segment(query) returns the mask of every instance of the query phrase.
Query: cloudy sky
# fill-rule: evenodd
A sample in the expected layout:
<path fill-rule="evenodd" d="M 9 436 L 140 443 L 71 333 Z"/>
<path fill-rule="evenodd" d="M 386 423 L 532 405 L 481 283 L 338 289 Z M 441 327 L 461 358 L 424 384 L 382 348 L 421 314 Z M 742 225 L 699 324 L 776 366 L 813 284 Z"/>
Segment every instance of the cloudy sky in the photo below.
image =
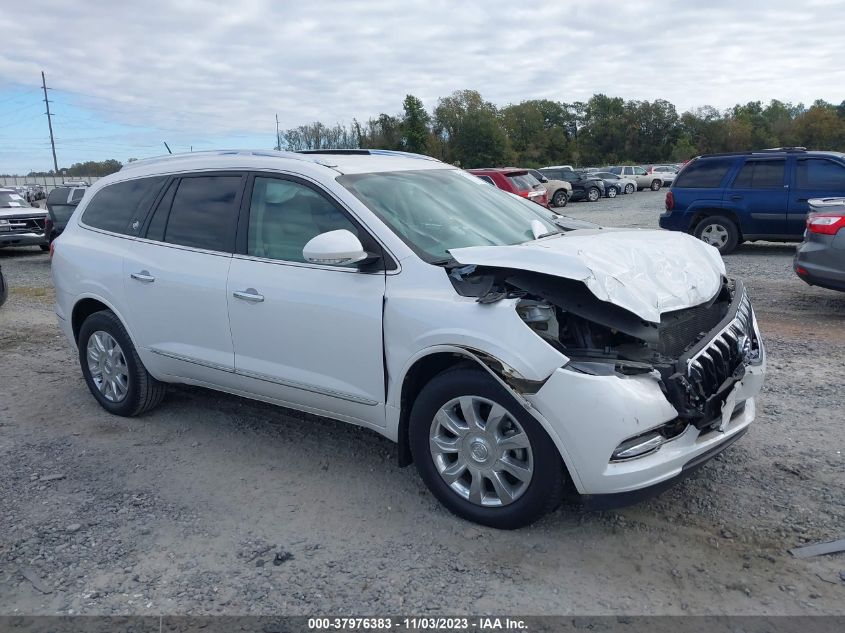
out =
<path fill-rule="evenodd" d="M 148 0 L 123 4 L 114 0 L 65 1 L 28 0 L 25 10 L 0 10 L 0 173 L 48 169 L 53 167 L 39 74 L 47 73 L 60 168 L 77 161 L 151 156 L 163 153 L 166 140 L 175 152 L 222 147 L 273 147 L 277 112 L 283 129 L 315 120 L 346 123 L 383 112 L 398 113 L 405 94 L 417 94 L 431 111 L 439 97 L 470 87 L 500 106 L 534 97 L 566 101 L 583 100 L 598 92 L 627 99 L 668 99 L 681 111 L 704 104 L 724 108 L 743 101 L 777 99 L 808 104 L 819 98 L 838 103 L 845 99 L 845 12 L 841 0 L 747 0 L 590 2 L 585 0 L 547 2 L 411 0 L 330 1 L 240 0 L 236 2 Z"/>

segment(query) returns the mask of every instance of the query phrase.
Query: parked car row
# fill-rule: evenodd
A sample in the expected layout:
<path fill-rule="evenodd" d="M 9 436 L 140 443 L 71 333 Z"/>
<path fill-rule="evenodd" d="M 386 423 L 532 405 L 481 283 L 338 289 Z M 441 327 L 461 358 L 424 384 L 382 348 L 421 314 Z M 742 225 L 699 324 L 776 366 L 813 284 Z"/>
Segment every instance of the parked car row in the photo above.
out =
<path fill-rule="evenodd" d="M 51 242 L 62 232 L 74 209 L 84 197 L 88 186 L 60 186 L 51 190 L 46 203 L 46 214 L 35 201 L 30 202 L 15 188 L 0 188 L 0 247 L 13 246 L 38 246 L 47 251 Z"/>

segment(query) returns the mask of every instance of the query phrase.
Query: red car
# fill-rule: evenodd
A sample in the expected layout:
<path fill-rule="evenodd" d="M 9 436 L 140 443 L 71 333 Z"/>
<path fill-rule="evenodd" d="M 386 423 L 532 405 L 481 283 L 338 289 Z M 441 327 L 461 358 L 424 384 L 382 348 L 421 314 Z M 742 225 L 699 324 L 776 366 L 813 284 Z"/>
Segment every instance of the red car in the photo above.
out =
<path fill-rule="evenodd" d="M 526 170 L 515 168 L 479 168 L 467 170 L 472 174 L 501 189 L 528 199 L 547 208 L 549 204 L 548 195 L 543 185 Z"/>

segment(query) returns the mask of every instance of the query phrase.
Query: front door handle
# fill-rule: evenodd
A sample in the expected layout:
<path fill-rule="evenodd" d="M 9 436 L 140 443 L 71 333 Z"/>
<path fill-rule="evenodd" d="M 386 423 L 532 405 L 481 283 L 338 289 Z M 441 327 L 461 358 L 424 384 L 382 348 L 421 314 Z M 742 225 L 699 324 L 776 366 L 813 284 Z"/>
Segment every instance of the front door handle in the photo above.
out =
<path fill-rule="evenodd" d="M 148 270 L 142 270 L 142 271 L 130 274 L 130 277 L 143 283 L 151 283 L 155 281 L 155 277 L 151 275 Z"/>
<path fill-rule="evenodd" d="M 734 201 L 738 201 L 743 199 L 743 196 L 737 195 L 732 195 L 731 194 L 730 199 Z"/>
<path fill-rule="evenodd" d="M 264 301 L 264 296 L 260 294 L 253 288 L 249 288 L 243 291 L 234 291 L 232 295 L 236 298 L 256 303 Z"/>

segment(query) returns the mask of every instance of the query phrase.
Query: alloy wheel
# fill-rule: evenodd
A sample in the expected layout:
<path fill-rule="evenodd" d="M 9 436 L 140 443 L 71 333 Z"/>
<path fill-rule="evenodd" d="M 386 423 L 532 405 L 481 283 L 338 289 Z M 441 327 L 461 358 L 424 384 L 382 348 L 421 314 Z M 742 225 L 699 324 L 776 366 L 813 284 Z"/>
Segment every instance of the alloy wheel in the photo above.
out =
<path fill-rule="evenodd" d="M 504 407 L 490 400 L 476 396 L 463 396 L 449 401 L 440 408 L 431 424 L 429 438 L 429 449 L 436 468 L 444 482 L 457 494 L 471 503 L 485 507 L 500 507 L 515 502 L 527 489 L 533 476 L 534 464 L 530 440 L 521 425 Z"/>
<path fill-rule="evenodd" d="M 117 341 L 107 332 L 98 330 L 89 337 L 86 350 L 89 370 L 94 383 L 104 398 L 110 402 L 117 403 L 123 401 L 128 393 L 129 379 L 129 373 L 124 353 Z"/>
<path fill-rule="evenodd" d="M 701 231 L 700 238 L 706 243 L 720 249 L 727 243 L 729 235 L 727 229 L 720 224 L 709 224 Z"/>

